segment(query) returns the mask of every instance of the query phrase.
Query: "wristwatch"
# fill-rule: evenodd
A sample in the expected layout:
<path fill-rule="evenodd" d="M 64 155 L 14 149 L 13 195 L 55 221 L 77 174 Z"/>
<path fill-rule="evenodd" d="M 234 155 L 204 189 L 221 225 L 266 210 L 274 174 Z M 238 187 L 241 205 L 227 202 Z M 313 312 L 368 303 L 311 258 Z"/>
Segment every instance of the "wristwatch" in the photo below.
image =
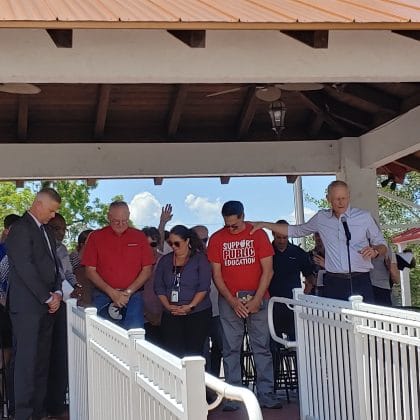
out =
<path fill-rule="evenodd" d="M 129 294 L 130 295 L 134 292 L 130 289 L 125 289 L 125 292 Z"/>

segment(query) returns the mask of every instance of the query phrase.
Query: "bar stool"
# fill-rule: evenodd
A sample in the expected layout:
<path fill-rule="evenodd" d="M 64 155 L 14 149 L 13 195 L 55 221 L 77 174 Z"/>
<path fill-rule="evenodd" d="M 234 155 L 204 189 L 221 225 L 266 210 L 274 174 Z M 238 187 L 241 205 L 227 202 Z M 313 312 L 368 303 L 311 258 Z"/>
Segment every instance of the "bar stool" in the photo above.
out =
<path fill-rule="evenodd" d="M 296 350 L 293 348 L 286 348 L 277 344 L 273 352 L 274 378 L 274 390 L 284 390 L 286 393 L 287 401 L 290 402 L 290 398 L 289 391 L 296 390 L 298 389 L 298 378 L 297 365 Z"/>
<path fill-rule="evenodd" d="M 257 376 L 253 354 L 250 342 L 248 333 L 246 320 L 244 320 L 244 328 L 242 346 L 240 354 L 241 374 L 242 380 L 242 384 L 248 388 L 252 383 L 252 390 L 254 391 L 256 383 Z"/>

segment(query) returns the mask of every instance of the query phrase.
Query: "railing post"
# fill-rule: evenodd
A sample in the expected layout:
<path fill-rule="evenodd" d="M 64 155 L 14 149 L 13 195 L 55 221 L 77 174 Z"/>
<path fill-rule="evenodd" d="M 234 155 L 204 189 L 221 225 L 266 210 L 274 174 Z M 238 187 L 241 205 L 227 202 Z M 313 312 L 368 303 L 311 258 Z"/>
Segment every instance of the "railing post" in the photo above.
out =
<path fill-rule="evenodd" d="M 355 420 L 362 420 L 366 419 L 366 402 L 364 372 L 364 364 L 365 366 L 367 356 L 364 351 L 363 340 L 363 335 L 357 331 L 357 325 L 361 322 L 352 316 L 349 320 L 352 324 L 353 343 L 351 343 L 350 351 L 355 355 L 350 358 L 351 370 L 356 377 L 352 382 L 353 403 Z M 363 297 L 358 295 L 349 298 L 353 310 L 359 310 L 360 304 L 363 303 Z M 352 366 L 353 362 L 357 366 Z"/>
<path fill-rule="evenodd" d="M 85 309 L 86 341 L 86 346 L 87 372 L 87 383 L 88 405 L 89 420 L 96 420 L 94 415 L 95 411 L 94 401 L 96 401 L 94 394 L 97 390 L 95 388 L 95 384 L 94 377 L 96 369 L 93 362 L 92 351 L 91 347 L 90 342 L 92 335 L 92 317 L 97 316 L 97 308 L 90 307 Z"/>
<path fill-rule="evenodd" d="M 69 389 L 69 410 L 70 418 L 74 418 L 77 412 L 76 405 L 76 398 L 75 393 L 76 385 L 75 376 L 76 372 L 76 368 L 73 357 L 75 349 L 75 337 L 73 331 L 73 310 L 76 306 L 76 299 L 69 299 L 66 303 L 67 329 L 68 351 L 68 367 Z"/>
<path fill-rule="evenodd" d="M 301 418 L 305 418 L 310 412 L 308 393 L 312 392 L 311 386 L 308 379 L 312 373 L 308 371 L 307 360 L 306 361 L 305 348 L 306 344 L 304 340 L 304 320 L 299 316 L 303 311 L 303 307 L 295 304 L 294 309 L 294 314 L 296 341 L 297 345 L 296 350 L 298 370 L 299 398 Z M 293 299 L 298 300 L 298 296 L 304 292 L 301 288 L 295 288 L 293 291 Z"/>
<path fill-rule="evenodd" d="M 186 357 L 181 360 L 183 373 L 182 395 L 182 399 L 185 403 L 184 420 L 203 420 L 207 419 L 207 406 L 205 394 L 205 376 L 204 372 L 205 358 L 196 356 L 198 357 Z"/>
<path fill-rule="evenodd" d="M 137 340 L 145 340 L 145 330 L 140 328 L 136 329 L 131 329 L 128 331 L 129 343 L 129 358 L 130 380 L 130 390 L 129 388 L 130 396 L 130 420 L 134 420 L 139 418 L 140 396 L 135 382 L 136 374 L 138 371 L 138 359 L 136 350 L 135 345 Z M 141 408 L 140 411 L 141 414 Z"/>

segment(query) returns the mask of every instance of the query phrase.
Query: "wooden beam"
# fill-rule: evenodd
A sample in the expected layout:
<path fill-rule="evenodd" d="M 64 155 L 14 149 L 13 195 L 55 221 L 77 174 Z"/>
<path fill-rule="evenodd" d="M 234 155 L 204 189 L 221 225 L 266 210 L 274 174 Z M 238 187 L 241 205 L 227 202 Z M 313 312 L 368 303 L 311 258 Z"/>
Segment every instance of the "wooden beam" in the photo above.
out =
<path fill-rule="evenodd" d="M 185 104 L 188 93 L 188 86 L 184 84 L 179 84 L 177 87 L 169 114 L 168 121 L 168 127 L 167 131 L 169 137 L 173 137 L 176 135 L 181 117 Z"/>
<path fill-rule="evenodd" d="M 73 36 L 72 38 L 73 33 L 72 29 L 47 29 L 46 31 L 54 43 L 57 48 L 72 48 L 73 40 Z"/>
<path fill-rule="evenodd" d="M 286 180 L 288 184 L 291 184 L 295 183 L 295 182 L 298 177 L 298 175 L 286 175 Z"/>
<path fill-rule="evenodd" d="M 402 101 L 400 111 L 401 113 L 405 113 L 411 109 L 416 107 L 420 105 L 420 89 L 419 91 L 412 95 Z"/>
<path fill-rule="evenodd" d="M 247 94 L 242 107 L 238 125 L 237 133 L 238 139 L 246 135 L 252 122 L 255 115 L 256 110 L 258 101 L 255 95 L 257 87 L 253 86 L 248 88 Z"/>
<path fill-rule="evenodd" d="M 228 185 L 230 181 L 230 177 L 228 176 L 221 176 L 220 178 L 221 184 L 226 185 L 227 183 Z"/>
<path fill-rule="evenodd" d="M 18 110 L 17 132 L 17 136 L 18 140 L 26 140 L 27 138 L 28 124 L 28 100 L 27 96 L 23 95 L 19 95 Z"/>
<path fill-rule="evenodd" d="M 22 180 L 15 180 L 16 189 L 17 188 L 24 188 L 24 182 L 26 181 Z"/>
<path fill-rule="evenodd" d="M 155 187 L 156 186 L 158 186 L 163 184 L 163 179 L 165 178 L 161 177 L 154 177 L 153 179 Z"/>
<path fill-rule="evenodd" d="M 88 187 L 92 187 L 96 185 L 97 181 L 97 179 L 95 178 L 87 178 L 86 180 L 86 184 Z"/>
<path fill-rule="evenodd" d="M 168 30 L 167 32 L 188 46 L 192 48 L 205 48 L 206 34 L 206 30 Z"/>
<path fill-rule="evenodd" d="M 401 158 L 397 160 L 397 163 L 399 163 L 409 168 L 410 169 L 420 172 L 420 158 L 416 157 L 413 153 L 413 155 L 409 155 Z"/>
<path fill-rule="evenodd" d="M 392 30 L 393 33 L 403 36 L 419 41 L 420 39 L 420 31 L 416 30 Z"/>
<path fill-rule="evenodd" d="M 322 126 L 324 122 L 324 118 L 323 117 L 321 114 L 314 114 L 314 116 L 313 120 L 310 124 L 309 127 L 308 132 L 311 137 L 316 137 L 321 129 Z"/>
<path fill-rule="evenodd" d="M 361 86 L 355 87 L 351 87 L 351 91 L 340 91 L 331 86 L 325 85 L 323 91 L 331 97 L 350 106 L 372 114 L 383 113 L 389 114 L 391 118 L 396 115 L 399 108 L 399 104 L 398 101 L 387 100 L 388 95 L 386 93 L 377 91 L 376 90 Z"/>
<path fill-rule="evenodd" d="M 313 30 L 301 31 L 285 30 L 280 31 L 280 32 L 290 37 L 307 45 L 312 48 L 319 48 L 323 49 L 328 48 L 329 32 L 328 30 Z"/>
<path fill-rule="evenodd" d="M 312 110 L 315 114 L 320 116 L 331 129 L 343 136 L 347 133 L 347 130 L 332 118 L 327 112 L 323 110 L 311 99 L 305 93 L 301 92 L 296 92 L 300 97 L 306 107 Z"/>
<path fill-rule="evenodd" d="M 104 85 L 100 85 L 97 105 L 95 126 L 94 133 L 94 139 L 102 139 L 104 135 L 106 120 L 109 104 L 111 89 L 111 85 L 106 84 Z"/>

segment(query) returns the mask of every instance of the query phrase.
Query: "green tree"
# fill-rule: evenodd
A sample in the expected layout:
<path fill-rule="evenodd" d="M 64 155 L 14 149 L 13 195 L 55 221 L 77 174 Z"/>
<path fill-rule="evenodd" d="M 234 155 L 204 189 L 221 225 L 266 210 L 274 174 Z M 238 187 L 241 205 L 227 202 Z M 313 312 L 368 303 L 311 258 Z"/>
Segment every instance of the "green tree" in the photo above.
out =
<path fill-rule="evenodd" d="M 88 187 L 84 181 L 65 181 L 43 182 L 42 186 L 50 186 L 56 189 L 62 198 L 62 203 L 59 211 L 66 220 L 68 227 L 66 242 L 71 247 L 75 242 L 79 233 L 88 228 L 96 228 L 101 227 L 107 224 L 107 217 L 108 203 L 102 203 L 98 197 L 91 201 L 91 193 L 97 186 L 97 184 Z M 30 207 L 36 193 L 41 188 L 41 182 L 30 182 L 22 189 L 17 189 L 14 183 L 9 182 L 0 183 L 0 213 L 1 221 L 7 214 L 14 213 L 21 214 Z M 116 196 L 112 200 L 122 200 L 123 196 Z"/>

